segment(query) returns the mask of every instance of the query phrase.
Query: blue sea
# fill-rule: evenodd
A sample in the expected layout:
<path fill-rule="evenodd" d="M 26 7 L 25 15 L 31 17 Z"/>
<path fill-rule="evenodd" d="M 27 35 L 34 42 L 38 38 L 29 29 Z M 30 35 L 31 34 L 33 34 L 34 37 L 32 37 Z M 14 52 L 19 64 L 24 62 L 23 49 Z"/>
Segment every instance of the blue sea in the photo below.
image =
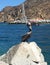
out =
<path fill-rule="evenodd" d="M 27 34 L 25 33 L 29 31 L 26 25 L 27 24 L 12 24 L 4 23 L 0 23 L 0 55 L 1 55 L 7 52 L 9 49 L 10 48 L 14 45 L 19 44 L 21 41 L 22 36 L 25 34 Z M 48 63 L 48 65 L 50 65 L 50 24 L 40 24 L 39 26 L 37 25 L 38 26 L 32 25 L 32 30 L 33 28 L 31 38 L 27 41 L 30 42 L 35 41 L 42 50 L 42 52 L 45 58 L 45 61 L 49 62 Z"/>

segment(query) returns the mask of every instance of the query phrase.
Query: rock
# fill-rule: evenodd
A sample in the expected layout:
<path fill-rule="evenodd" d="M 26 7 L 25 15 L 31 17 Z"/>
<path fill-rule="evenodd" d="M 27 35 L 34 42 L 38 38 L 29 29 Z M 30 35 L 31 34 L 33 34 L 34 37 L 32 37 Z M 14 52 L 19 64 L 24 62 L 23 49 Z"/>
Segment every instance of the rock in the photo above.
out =
<path fill-rule="evenodd" d="M 10 64 L 11 60 L 17 51 L 19 47 L 19 45 L 16 45 L 14 46 L 8 50 L 8 52 L 0 57 L 0 60 Z"/>
<path fill-rule="evenodd" d="M 0 61 L 0 65 L 10 65 L 2 61 Z"/>
<path fill-rule="evenodd" d="M 27 42 L 25 42 L 19 45 L 21 46 L 18 48 L 18 50 L 11 61 L 11 64 L 16 65 L 47 65 L 45 61 L 44 63 L 44 57 L 41 52 L 41 49 L 39 48 L 35 42 L 31 42 L 29 45 Z"/>
<path fill-rule="evenodd" d="M 45 62 L 43 54 L 41 53 L 41 49 L 39 48 L 35 42 L 29 42 L 31 43 L 23 42 L 20 44 L 16 45 L 9 49 L 9 50 L 5 55 L 0 57 L 0 60 L 9 64 L 16 65 L 47 65 L 47 62 Z"/>

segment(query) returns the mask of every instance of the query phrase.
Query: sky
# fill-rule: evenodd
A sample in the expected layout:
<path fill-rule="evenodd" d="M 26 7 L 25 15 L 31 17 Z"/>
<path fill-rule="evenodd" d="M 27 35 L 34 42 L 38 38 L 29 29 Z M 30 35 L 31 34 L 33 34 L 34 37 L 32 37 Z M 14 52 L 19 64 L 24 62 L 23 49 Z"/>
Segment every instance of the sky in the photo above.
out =
<path fill-rule="evenodd" d="M 9 6 L 16 6 L 24 2 L 26 0 L 0 0 L 0 12 L 4 7 Z"/>

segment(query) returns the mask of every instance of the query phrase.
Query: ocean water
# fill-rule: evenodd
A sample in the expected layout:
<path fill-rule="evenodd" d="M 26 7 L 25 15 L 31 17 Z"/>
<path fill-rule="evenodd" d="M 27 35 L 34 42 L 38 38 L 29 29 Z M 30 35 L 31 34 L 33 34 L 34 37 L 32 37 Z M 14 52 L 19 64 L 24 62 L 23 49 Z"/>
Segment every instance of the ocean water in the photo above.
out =
<path fill-rule="evenodd" d="M 28 33 L 28 29 L 26 25 L 27 24 L 12 24 L 4 23 L 0 23 L 0 55 L 4 54 L 5 53 L 9 50 L 9 47 L 10 49 L 13 45 L 18 44 L 21 42 L 21 39 L 24 34 L 26 34 L 27 31 Z M 45 62 L 46 60 L 48 63 L 48 65 L 50 65 L 50 24 L 41 24 L 38 26 L 32 25 L 32 30 L 33 28 L 31 37 L 28 41 L 28 42 L 35 41 L 42 50 L 42 52 L 45 58 Z"/>

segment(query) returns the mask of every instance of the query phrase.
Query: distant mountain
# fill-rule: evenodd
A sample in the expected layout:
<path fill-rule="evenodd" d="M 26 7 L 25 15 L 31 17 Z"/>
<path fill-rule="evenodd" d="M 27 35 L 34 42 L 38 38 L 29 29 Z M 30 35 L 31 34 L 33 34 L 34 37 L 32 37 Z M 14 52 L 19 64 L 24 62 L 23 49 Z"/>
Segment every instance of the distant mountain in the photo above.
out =
<path fill-rule="evenodd" d="M 28 19 L 36 18 L 49 19 L 50 19 L 50 0 L 28 0 L 26 1 L 25 2 L 25 7 L 26 15 Z M 0 21 L 6 21 L 10 22 L 15 20 L 16 19 L 21 19 L 22 15 L 21 11 L 22 7 L 21 5 L 17 6 L 13 6 L 15 7 L 9 6 L 5 7 L 0 13 Z"/>

